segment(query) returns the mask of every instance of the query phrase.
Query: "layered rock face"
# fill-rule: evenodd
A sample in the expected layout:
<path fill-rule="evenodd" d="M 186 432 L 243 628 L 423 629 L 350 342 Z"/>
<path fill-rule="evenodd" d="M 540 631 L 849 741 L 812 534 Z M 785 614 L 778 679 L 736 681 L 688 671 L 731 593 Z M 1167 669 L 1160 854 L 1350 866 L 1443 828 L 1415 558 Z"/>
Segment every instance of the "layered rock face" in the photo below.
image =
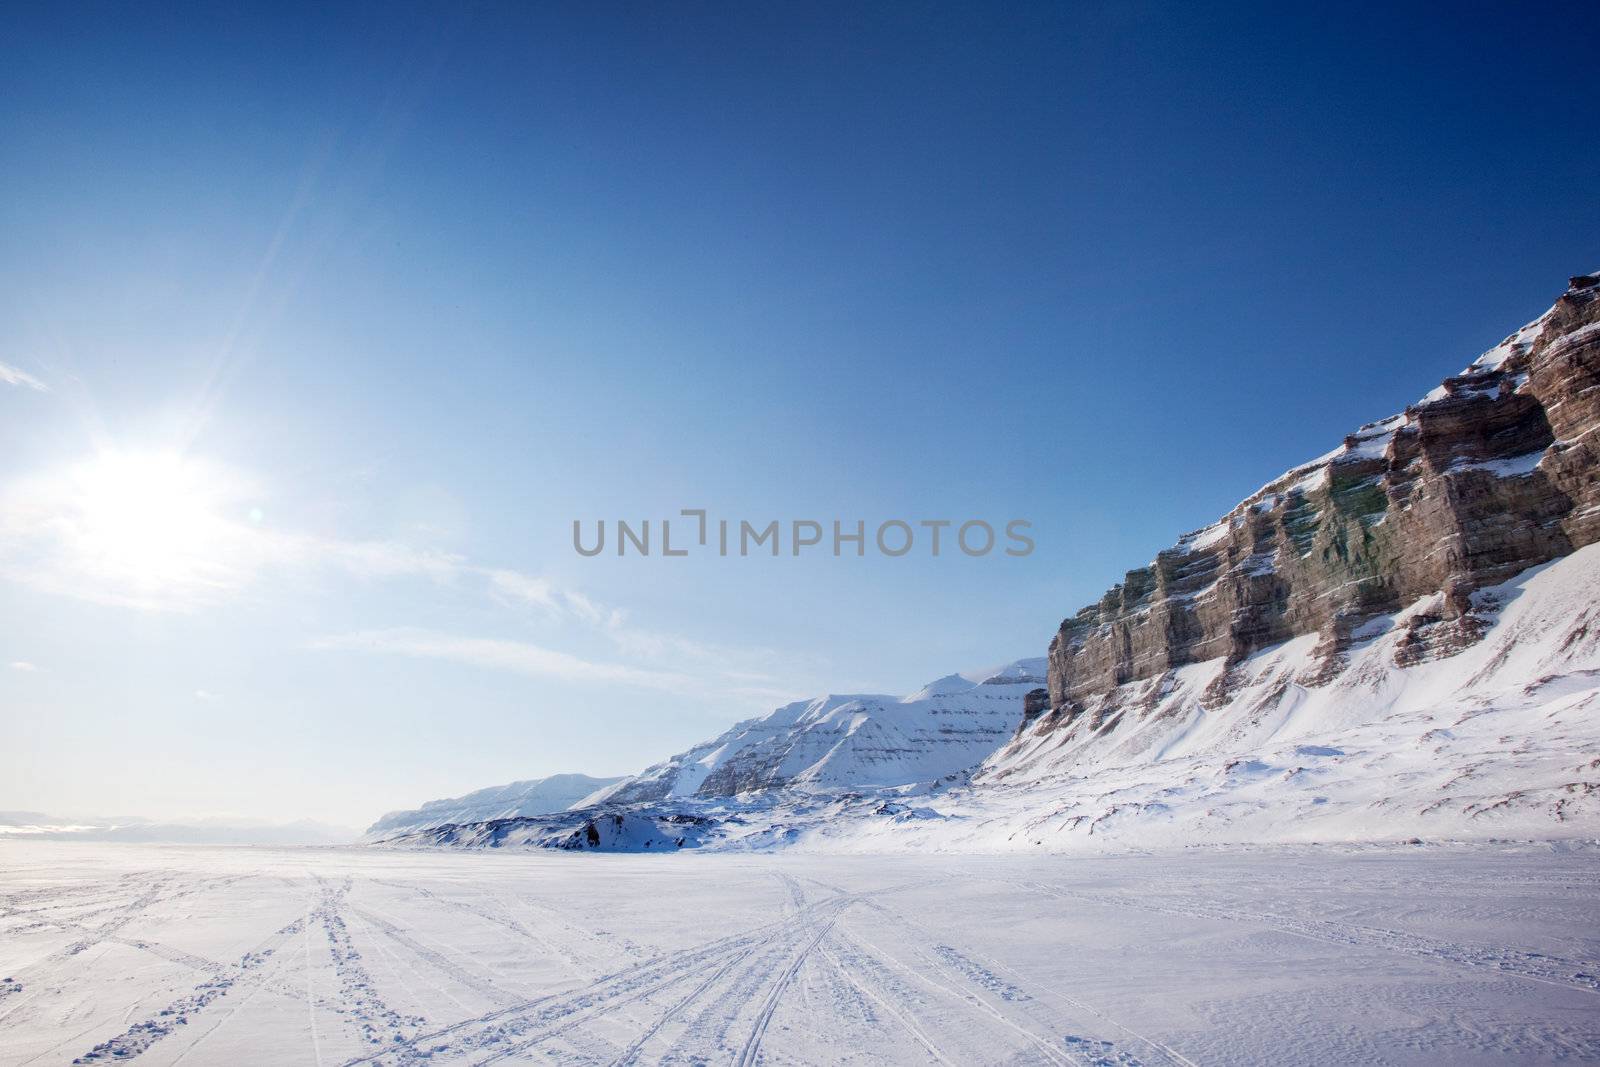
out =
<path fill-rule="evenodd" d="M 1600 276 L 1581 276 L 1546 314 L 1511 336 L 1403 413 L 1361 428 L 1337 449 L 1265 485 L 1216 524 L 1191 534 L 1062 624 L 1048 654 L 1048 709 L 1040 712 L 1040 728 L 1067 727 L 1087 715 L 1091 726 L 1114 710 L 1110 696 L 1126 683 L 1156 678 L 1182 665 L 1218 659 L 1234 665 L 1262 649 L 1301 635 L 1318 634 L 1317 658 L 1325 672 L 1335 672 L 1361 623 L 1441 593 L 1440 609 L 1412 615 L 1396 658 L 1413 662 L 1449 653 L 1473 642 L 1483 626 L 1470 593 L 1600 539 L 1600 290 Z M 1226 671 L 1217 680 L 1219 701 L 1232 683 Z"/>

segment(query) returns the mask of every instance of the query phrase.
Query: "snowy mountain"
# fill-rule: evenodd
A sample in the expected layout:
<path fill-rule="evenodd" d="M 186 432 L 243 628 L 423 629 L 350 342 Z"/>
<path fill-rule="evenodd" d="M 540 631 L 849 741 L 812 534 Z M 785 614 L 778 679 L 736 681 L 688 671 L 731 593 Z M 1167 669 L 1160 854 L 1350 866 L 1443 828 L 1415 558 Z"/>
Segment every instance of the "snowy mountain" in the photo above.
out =
<path fill-rule="evenodd" d="M 428 801 L 416 809 L 391 812 L 384 815 L 367 829 L 366 836 L 370 840 L 456 823 L 471 823 L 564 811 L 598 791 L 620 782 L 620 778 L 597 778 L 582 774 L 558 774 L 542 778 L 515 782 L 476 791 L 461 797 Z"/>
<path fill-rule="evenodd" d="M 603 790 L 563 815 L 456 826 L 399 838 L 399 843 L 617 849 L 806 847 L 832 850 L 1057 849 L 1284 841 L 1600 837 L 1600 274 L 1575 277 L 1555 305 L 1402 413 L 1362 427 L 1329 453 L 1288 471 L 1063 622 L 1044 661 L 1021 661 L 992 672 L 944 677 L 907 697 L 827 696 L 782 707 Z"/>
<path fill-rule="evenodd" d="M 815 845 L 848 850 L 1180 847 L 1198 844 L 1377 840 L 1592 839 L 1600 836 L 1600 544 L 1472 593 L 1472 614 L 1482 638 L 1450 655 L 1416 661 L 1409 652 L 1417 628 L 1440 613 L 1443 597 L 1427 598 L 1364 625 L 1330 675 L 1312 633 L 1261 651 L 1234 665 L 1219 657 L 1123 687 L 1105 720 L 1057 730 L 1038 718 L 986 762 L 966 786 L 927 792 L 916 819 L 876 820 L 861 806 L 855 818 L 813 823 L 798 835 Z"/>
<path fill-rule="evenodd" d="M 1045 661 L 1041 659 L 1021 660 L 984 671 L 946 676 L 905 697 L 870 695 L 829 695 L 785 705 L 763 717 L 742 722 L 721 735 L 627 779 L 590 799 L 596 805 L 652 803 L 687 797 L 718 798 L 776 789 L 813 793 L 907 785 L 939 779 L 977 765 L 1013 733 L 1022 719 L 1024 696 L 1045 684 Z"/>
<path fill-rule="evenodd" d="M 699 801 L 717 802 L 739 796 L 741 803 L 769 802 L 778 795 L 794 806 L 855 791 L 913 787 L 971 770 L 1015 733 L 1023 718 L 1028 694 L 1043 694 L 1045 660 L 1034 658 L 942 678 L 903 698 L 874 695 L 830 695 L 784 705 L 765 716 L 738 723 L 727 732 L 626 779 L 599 780 L 564 804 L 523 805 L 511 811 L 502 802 L 515 787 L 481 791 L 455 801 L 434 801 L 418 811 L 387 814 L 367 831 L 368 840 L 404 840 L 469 844 L 538 844 L 550 847 L 637 850 L 700 843 L 701 819 L 690 810 Z"/>

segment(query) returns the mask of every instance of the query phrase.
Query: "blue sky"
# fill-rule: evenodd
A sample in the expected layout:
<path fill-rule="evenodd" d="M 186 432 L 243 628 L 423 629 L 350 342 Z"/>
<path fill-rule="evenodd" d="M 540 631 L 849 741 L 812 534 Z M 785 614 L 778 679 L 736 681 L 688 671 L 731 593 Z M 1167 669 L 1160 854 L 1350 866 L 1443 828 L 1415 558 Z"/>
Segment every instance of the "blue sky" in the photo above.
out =
<path fill-rule="evenodd" d="M 0 610 L 0 807 L 63 812 L 315 817 L 361 824 L 387 808 L 558 770 L 626 774 L 785 698 L 820 691 L 904 691 L 951 671 L 1042 653 L 1059 619 L 1269 478 L 1407 403 L 1551 303 L 1568 274 L 1600 266 L 1592 65 L 1598 19 L 1583 9 L 1416 8 L 1372 13 L 1183 5 L 728 8 L 343 5 L 335 9 L 36 7 L 11 14 L 0 47 Z M 1029 518 L 1039 548 L 1028 558 L 580 559 L 569 546 L 571 520 L 660 518 L 688 506 L 739 519 Z"/>

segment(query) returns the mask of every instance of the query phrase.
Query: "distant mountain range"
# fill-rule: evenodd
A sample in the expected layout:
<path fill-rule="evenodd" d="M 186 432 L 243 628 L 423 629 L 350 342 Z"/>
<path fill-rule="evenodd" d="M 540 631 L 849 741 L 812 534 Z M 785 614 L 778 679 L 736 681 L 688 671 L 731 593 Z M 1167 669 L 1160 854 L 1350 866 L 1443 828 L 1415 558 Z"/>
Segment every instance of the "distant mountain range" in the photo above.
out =
<path fill-rule="evenodd" d="M 739 723 L 719 736 L 564 807 L 479 820 L 434 821 L 410 831 L 388 830 L 389 815 L 369 830 L 368 839 L 435 843 L 536 844 L 558 847 L 639 849 L 674 847 L 725 837 L 719 824 L 725 815 L 752 812 L 776 800 L 792 805 L 829 805 L 858 792 L 890 791 L 960 775 L 1005 743 L 1015 733 L 1028 692 L 1043 693 L 1045 661 L 1039 657 L 965 675 L 949 675 L 908 696 L 831 695 L 785 705 L 765 716 Z M 453 802 L 436 802 L 422 810 L 445 811 Z"/>
<path fill-rule="evenodd" d="M 1014 733 L 1025 693 L 1045 685 L 1045 660 L 1039 657 L 968 675 L 952 674 L 904 697 L 873 695 L 828 695 L 786 705 L 761 718 L 741 722 L 723 734 L 622 781 L 592 799 L 593 804 L 626 805 L 694 797 L 728 797 L 777 789 L 827 793 L 850 789 L 889 787 L 936 780 L 977 764 Z"/>
<path fill-rule="evenodd" d="M 1594 836 L 1600 828 L 1600 420 L 1600 274 L 1575 277 L 1555 305 L 1401 413 L 1360 428 L 1330 452 L 1271 481 L 1217 522 L 1192 533 L 1061 624 L 1044 660 L 1021 660 L 988 674 L 950 675 L 907 697 L 827 696 L 786 706 L 567 805 L 533 801 L 488 817 L 376 825 L 368 836 L 394 844 L 624 849 L 806 847 L 835 849 L 1070 848 L 1293 840 Z"/>
<path fill-rule="evenodd" d="M 204 819 L 163 821 L 139 817 L 63 816 L 38 812 L 0 811 L 0 840 L 13 839 L 145 843 L 265 845 L 333 845 L 353 843 L 359 836 L 359 830 L 307 820 L 286 823 L 274 823 L 252 820 Z"/>
<path fill-rule="evenodd" d="M 582 774 L 558 774 L 479 790 L 461 797 L 429 801 L 414 809 L 387 813 L 366 830 L 368 838 L 382 838 L 452 824 L 481 822 L 562 811 L 576 805 L 609 786 L 622 782 L 622 778 L 597 778 Z"/>

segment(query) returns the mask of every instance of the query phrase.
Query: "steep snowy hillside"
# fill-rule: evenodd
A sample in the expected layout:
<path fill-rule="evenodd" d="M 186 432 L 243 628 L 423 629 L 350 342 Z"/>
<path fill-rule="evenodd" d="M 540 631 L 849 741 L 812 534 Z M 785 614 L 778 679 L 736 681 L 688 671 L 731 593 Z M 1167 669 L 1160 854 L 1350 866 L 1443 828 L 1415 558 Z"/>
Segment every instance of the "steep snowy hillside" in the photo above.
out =
<path fill-rule="evenodd" d="M 415 844 L 650 851 L 686 847 L 744 850 L 789 847 L 833 852 L 1087 850 L 1254 843 L 1600 838 L 1600 544 L 1474 593 L 1472 614 L 1483 638 L 1451 656 L 1417 661 L 1407 651 L 1440 606 L 1433 598 L 1364 626 L 1331 677 L 1317 654 L 1315 634 L 1273 646 L 1231 666 L 1222 657 L 1124 687 L 1111 715 L 1058 731 L 1034 719 L 975 773 L 934 784 L 840 790 L 766 790 L 735 797 L 687 796 L 438 830 L 402 839 Z M 1231 696 L 1219 703 L 1208 696 L 1227 674 Z"/>
<path fill-rule="evenodd" d="M 741 722 L 723 734 L 642 772 L 591 798 L 592 805 L 649 803 L 688 797 L 717 798 L 777 788 L 824 792 L 929 782 L 974 767 L 1015 731 L 1022 717 L 1025 694 L 1044 686 L 1043 658 L 1015 662 L 973 675 L 949 675 L 904 698 L 872 695 L 829 695 L 786 705 L 761 718 Z"/>
<path fill-rule="evenodd" d="M 539 815 L 562 811 L 621 780 L 617 778 L 597 778 L 582 774 L 559 774 L 515 783 L 479 790 L 461 797 L 428 801 L 416 809 L 386 813 L 365 831 L 369 840 L 455 823 L 476 823 L 490 820 Z"/>
<path fill-rule="evenodd" d="M 1363 626 L 1331 677 L 1317 653 L 1315 634 L 1264 649 L 1232 667 L 1221 657 L 1123 687 L 1104 721 L 1085 719 L 1062 731 L 1036 720 L 986 763 L 968 787 L 936 792 L 922 800 L 925 818 L 891 825 L 868 819 L 816 831 L 853 847 L 982 848 L 1177 846 L 1202 843 L 1517 838 L 1600 838 L 1600 544 L 1473 593 L 1471 614 L 1483 638 L 1452 656 L 1417 661 L 1409 654 L 1418 629 L 1437 619 L 1443 598 L 1429 598 Z M 1226 675 L 1229 698 L 1213 700 Z"/>

